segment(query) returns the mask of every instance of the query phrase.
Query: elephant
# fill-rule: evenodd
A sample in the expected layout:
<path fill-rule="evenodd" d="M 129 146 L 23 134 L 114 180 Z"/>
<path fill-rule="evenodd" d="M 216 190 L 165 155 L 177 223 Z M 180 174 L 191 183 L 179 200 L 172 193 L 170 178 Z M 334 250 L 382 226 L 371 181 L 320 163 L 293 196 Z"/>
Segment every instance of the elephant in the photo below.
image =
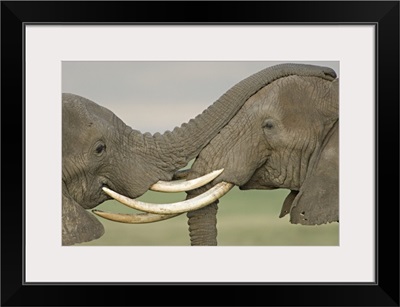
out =
<path fill-rule="evenodd" d="M 222 117 L 217 121 L 222 125 L 231 117 L 230 112 L 234 112 L 237 107 L 224 101 L 224 99 L 219 100 L 195 119 L 162 135 L 158 133 L 154 135 L 147 133 L 143 134 L 129 127 L 111 111 L 86 98 L 65 92 L 62 96 L 62 245 L 71 245 L 97 239 L 103 235 L 105 231 L 101 221 L 85 210 L 93 208 L 110 198 L 102 189 L 111 188 L 132 197 L 138 197 L 150 189 L 155 191 L 168 192 L 175 190 L 179 192 L 201 186 L 216 177 L 222 171 L 219 170 L 184 183 L 175 183 L 170 181 L 176 170 L 186 165 L 215 134 L 213 130 L 207 128 L 210 120 L 214 120 L 214 113 L 227 112 L 227 118 Z M 160 221 L 171 216 L 154 216 Z M 233 87 L 233 93 L 242 89 Z M 195 140 L 189 140 L 195 135 Z M 146 216 L 147 220 L 153 218 Z"/>
<path fill-rule="evenodd" d="M 339 221 L 339 79 L 330 81 L 319 78 L 291 76 L 277 81 L 272 85 L 266 87 L 248 100 L 241 110 L 217 136 L 202 151 L 193 165 L 188 178 L 200 174 L 210 168 L 223 167 L 225 171 L 211 183 L 215 184 L 222 182 L 228 182 L 237 186 L 242 190 L 257 189 L 267 190 L 281 188 L 290 190 L 282 206 L 279 218 L 290 214 L 290 222 L 294 224 L 311 225 L 318 225 Z M 217 201 L 214 204 L 204 208 L 205 212 L 195 211 L 188 213 L 192 245 L 216 245 L 216 221 L 203 215 L 216 216 Z M 188 193 L 189 198 L 201 193 L 201 188 Z M 205 229 L 209 229 L 209 234 L 205 233 Z"/>
<path fill-rule="evenodd" d="M 150 189 L 170 192 L 170 182 L 178 171 L 196 157 L 229 122 L 239 111 L 249 98 L 262 88 L 275 81 L 288 76 L 312 76 L 331 79 L 333 73 L 329 68 L 307 65 L 287 63 L 269 67 L 254 74 L 236 84 L 199 115 L 171 131 L 160 134 L 141 133 L 126 124 L 111 111 L 84 97 L 70 93 L 62 93 L 62 245 L 71 245 L 97 239 L 103 235 L 105 230 L 101 222 L 89 211 L 105 201 L 112 198 L 107 191 L 111 190 L 124 195 L 129 198 L 134 199 L 142 195 Z M 189 200 L 181 204 L 185 209 L 188 205 L 194 210 L 213 202 L 229 190 L 229 185 L 218 185 L 194 201 Z M 218 169 L 199 179 L 190 180 L 193 184 L 183 187 L 179 184 L 172 184 L 180 191 L 198 188 L 220 174 L 222 170 Z M 135 217 L 140 221 L 150 222 L 173 217 L 168 210 L 163 214 L 145 214 Z M 94 211 L 97 215 L 106 217 L 106 213 Z"/>
<path fill-rule="evenodd" d="M 291 190 L 284 202 L 280 217 L 290 214 L 290 222 L 306 225 L 316 225 L 339 221 L 338 187 L 339 165 L 338 157 L 339 109 L 339 80 L 334 70 L 324 67 L 310 66 L 324 73 L 318 74 L 297 74 L 283 75 L 261 86 L 247 98 L 238 111 L 200 151 L 190 169 L 186 171 L 184 177 L 189 180 L 216 170 L 224 170 L 215 179 L 201 187 L 187 191 L 187 201 L 194 200 L 206 193 L 216 196 L 214 200 L 203 204 L 187 205 L 176 204 L 166 207 L 154 204 L 145 204 L 129 197 L 115 192 L 110 189 L 104 189 L 109 196 L 132 208 L 152 214 L 175 216 L 187 212 L 191 245 L 217 245 L 216 217 L 218 200 L 234 186 L 238 186 L 240 190 L 253 189 L 268 190 L 282 188 Z M 135 214 L 125 215 L 94 211 L 104 217 L 115 221 L 136 223 Z M 246 79 L 248 86 L 257 79 Z"/>

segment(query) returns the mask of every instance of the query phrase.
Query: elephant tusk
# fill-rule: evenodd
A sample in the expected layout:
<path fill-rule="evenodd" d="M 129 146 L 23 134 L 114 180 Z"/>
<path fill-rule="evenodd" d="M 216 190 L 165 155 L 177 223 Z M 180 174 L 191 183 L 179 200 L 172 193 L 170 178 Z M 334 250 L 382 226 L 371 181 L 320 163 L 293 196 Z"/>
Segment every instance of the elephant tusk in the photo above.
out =
<path fill-rule="evenodd" d="M 155 204 L 142 202 L 137 200 L 131 199 L 125 196 L 119 194 L 103 186 L 103 191 L 116 200 L 125 205 L 132 208 L 142 211 L 150 213 L 159 214 L 177 214 L 195 210 L 199 209 L 208 205 L 212 203 L 227 193 L 234 185 L 230 183 L 220 182 L 210 189 L 196 197 L 184 201 L 168 204 Z"/>
<path fill-rule="evenodd" d="M 223 172 L 223 169 L 217 170 L 200 177 L 190 180 L 181 182 L 171 181 L 159 181 L 151 186 L 150 190 L 154 191 L 163 192 L 183 192 L 195 189 L 204 185 L 210 182 Z"/>
<path fill-rule="evenodd" d="M 98 210 L 92 210 L 93 213 L 99 216 L 112 221 L 123 223 L 135 224 L 139 224 L 150 223 L 164 220 L 178 216 L 180 214 L 165 214 L 165 215 L 145 213 L 133 214 L 126 214 L 106 212 Z"/>

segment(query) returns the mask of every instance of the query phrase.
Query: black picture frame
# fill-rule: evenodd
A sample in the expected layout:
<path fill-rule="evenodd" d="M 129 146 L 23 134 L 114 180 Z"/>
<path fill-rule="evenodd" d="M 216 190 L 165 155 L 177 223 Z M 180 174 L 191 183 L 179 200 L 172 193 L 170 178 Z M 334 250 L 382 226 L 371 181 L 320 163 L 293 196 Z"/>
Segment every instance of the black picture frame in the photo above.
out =
<path fill-rule="evenodd" d="M 399 306 L 399 163 L 399 1 L 245 1 L 186 2 L 124 1 L 1 1 L 1 10 L 1 193 L 1 306 L 123 306 L 127 305 L 160 306 L 198 306 L 202 305 L 255 306 Z M 375 26 L 376 44 L 376 163 L 375 167 L 376 175 L 376 283 L 342 283 L 265 283 L 177 283 L 107 284 L 25 284 L 23 273 L 24 266 L 23 213 L 25 184 L 24 179 L 25 162 L 24 99 L 24 25 L 30 23 L 54 24 L 86 23 L 92 24 L 111 23 L 160 24 L 331 24 L 338 25 L 369 24 Z"/>

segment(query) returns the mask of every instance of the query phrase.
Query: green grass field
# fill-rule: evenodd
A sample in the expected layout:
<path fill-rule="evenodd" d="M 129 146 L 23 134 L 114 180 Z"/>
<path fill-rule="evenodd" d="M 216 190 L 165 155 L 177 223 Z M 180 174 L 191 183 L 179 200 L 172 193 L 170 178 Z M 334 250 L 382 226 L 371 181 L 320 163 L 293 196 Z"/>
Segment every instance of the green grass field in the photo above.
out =
<path fill-rule="evenodd" d="M 218 246 L 339 246 L 339 223 L 334 223 L 318 226 L 312 226 L 294 225 L 289 222 L 289 217 L 279 218 L 282 203 L 289 191 L 285 190 L 261 191 L 254 190 L 248 191 L 241 191 L 236 187 L 220 199 L 217 218 L 218 236 Z M 106 231 L 104 236 L 97 240 L 79 245 L 90 246 L 188 246 L 190 243 L 186 213 L 174 218 L 159 222 L 147 224 L 126 224 L 113 222 L 100 218 L 99 219 L 104 225 Z M 185 199 L 186 193 L 168 194 L 149 191 L 138 199 L 155 203 L 180 201 Z M 96 208 L 100 210 L 123 213 L 132 213 L 137 212 L 114 201 L 107 201 Z"/>

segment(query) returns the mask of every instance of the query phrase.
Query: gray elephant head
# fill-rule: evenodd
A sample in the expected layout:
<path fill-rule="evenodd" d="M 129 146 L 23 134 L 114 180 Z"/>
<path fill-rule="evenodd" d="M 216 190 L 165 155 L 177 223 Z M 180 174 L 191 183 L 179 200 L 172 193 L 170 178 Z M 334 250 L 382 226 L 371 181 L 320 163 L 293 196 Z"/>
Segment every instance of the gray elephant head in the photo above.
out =
<path fill-rule="evenodd" d="M 143 134 L 129 127 L 111 111 L 85 98 L 72 94 L 62 94 L 62 233 L 62 244 L 67 245 L 94 240 L 103 235 L 104 231 L 103 225 L 98 221 L 96 217 L 86 210 L 97 206 L 111 197 L 105 193 L 103 189 L 111 189 L 132 198 L 140 196 L 152 187 L 161 191 L 166 188 L 170 188 L 167 183 L 173 176 L 176 170 L 186 165 L 210 140 L 216 134 L 209 124 L 210 120 L 214 120 L 215 113 L 227 114 L 218 120 L 222 125 L 236 113 L 235 108 L 239 107 L 222 100 L 218 101 L 194 120 L 162 135 L 158 133 L 154 135 L 147 133 Z M 241 91 L 240 87 L 232 90 Z"/>
<path fill-rule="evenodd" d="M 208 186 L 188 192 L 188 199 L 193 198 L 212 186 L 216 189 L 211 194 L 221 196 L 235 184 L 242 189 L 266 189 L 287 188 L 293 190 L 285 202 L 283 215 L 290 212 L 292 223 L 317 224 L 338 220 L 337 190 L 338 186 L 338 83 L 335 72 L 328 68 L 309 65 L 286 64 L 272 67 L 254 75 L 240 82 L 241 86 L 251 89 L 246 98 L 241 98 L 240 108 L 225 124 L 215 126 L 211 120 L 215 134 L 200 152 L 191 169 L 187 179 L 192 179 L 218 169 L 224 169 L 223 173 Z M 207 214 L 207 210 L 214 210 L 213 205 L 202 208 L 186 208 L 186 211 L 197 209 L 188 214 L 192 240 L 192 245 L 211 245 L 207 238 Z M 154 213 L 162 213 L 162 211 L 153 211 L 146 207 L 135 206 L 131 201 L 127 204 L 137 209 Z M 167 214 L 182 213 L 184 209 L 172 210 Z M 238 98 L 232 96 L 232 102 Z M 215 215 L 215 209 L 210 215 Z M 201 232 L 198 237 L 195 232 Z M 219 189 L 225 191 L 220 194 Z"/>
<path fill-rule="evenodd" d="M 339 158 L 339 122 L 338 79 L 332 80 L 316 77 L 289 76 L 275 81 L 262 89 L 249 99 L 238 113 L 202 151 L 193 165 L 189 176 L 195 176 L 214 168 L 224 168 L 224 172 L 214 180 L 213 184 L 223 181 L 236 185 L 241 189 L 267 189 L 285 188 L 291 190 L 283 205 L 280 217 L 290 214 L 290 222 L 306 225 L 316 225 L 339 221 Z M 204 234 L 196 235 L 199 220 L 197 212 L 188 213 L 192 240 L 201 245 L 208 244 L 203 242 Z M 200 191 L 188 192 L 195 195 Z"/>

